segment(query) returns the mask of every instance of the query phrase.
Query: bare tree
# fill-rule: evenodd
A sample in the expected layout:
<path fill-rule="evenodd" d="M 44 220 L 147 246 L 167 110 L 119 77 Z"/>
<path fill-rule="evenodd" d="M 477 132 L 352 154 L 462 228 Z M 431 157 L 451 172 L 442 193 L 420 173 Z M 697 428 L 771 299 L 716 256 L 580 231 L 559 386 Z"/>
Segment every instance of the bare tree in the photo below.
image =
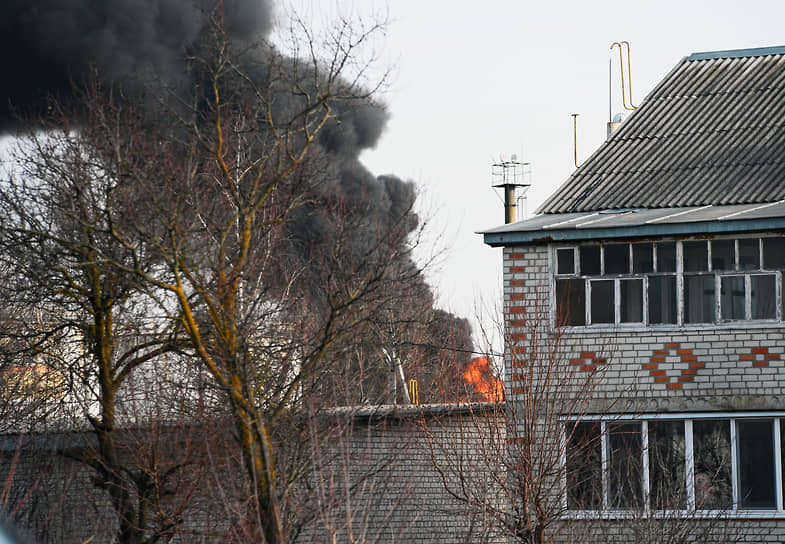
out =
<path fill-rule="evenodd" d="M 479 451 L 453 451 L 453 443 L 442 440 L 430 428 L 432 458 L 441 475 L 447 493 L 483 520 L 478 529 L 478 536 L 488 541 L 511 539 L 516 542 L 538 544 L 545 542 L 566 511 L 566 481 L 580 478 L 586 464 L 578 464 L 573 472 L 565 475 L 565 445 L 578 438 L 576 424 L 587 414 L 594 391 L 603 373 L 603 365 L 588 369 L 570 363 L 561 357 L 561 330 L 550 327 L 546 313 L 533 307 L 525 319 L 504 328 L 508 348 L 506 365 L 510 369 L 507 400 L 497 404 L 493 417 L 468 415 L 463 422 L 466 431 L 479 434 Z"/>
<path fill-rule="evenodd" d="M 79 90 L 77 103 L 52 101 L 47 119 L 35 120 L 0 196 L 4 214 L 2 248 L 13 269 L 6 290 L 11 307 L 36 310 L 36 320 L 26 316 L 13 339 L 63 374 L 75 421 L 86 416 L 97 441 L 65 452 L 94 470 L 119 519 L 118 541 L 143 542 L 199 532 L 241 541 L 290 542 L 308 525 L 321 524 L 327 534 L 349 530 L 334 517 L 334 504 L 369 504 L 323 488 L 320 496 L 309 492 L 313 476 L 347 466 L 333 457 L 327 465 L 318 454 L 340 430 L 316 424 L 325 408 L 344 402 L 386 400 L 387 370 L 372 339 L 393 338 L 397 356 L 428 375 L 433 355 L 418 357 L 421 347 L 438 352 L 431 339 L 442 335 L 431 307 L 433 299 L 411 254 L 421 227 L 412 206 L 416 197 L 412 182 L 370 176 L 357 162 L 358 151 L 374 142 L 385 114 L 373 95 L 383 82 L 368 79 L 374 54 L 364 58 L 360 51 L 384 29 L 383 23 L 342 20 L 321 38 L 295 17 L 285 55 L 269 39 L 247 40 L 228 32 L 222 3 L 207 13 L 198 39 L 186 45 L 186 77 L 123 85 L 99 74 Z M 188 528 L 182 519 L 222 499 L 231 514 L 212 527 Z M 207 466 L 216 480 L 215 496 L 194 497 L 190 486 Z M 168 444 L 187 444 L 171 462 L 160 463 Z M 362 376 L 366 397 L 346 387 L 348 376 Z M 357 524 L 350 532 L 366 535 Z M 193 498 L 186 507 L 179 496 Z"/>
<path fill-rule="evenodd" d="M 119 437 L 121 396 L 140 367 L 162 360 L 162 355 L 175 352 L 176 339 L 169 323 L 148 320 L 151 304 L 142 296 L 138 281 L 115 265 L 145 254 L 143 242 L 137 243 L 133 253 L 117 242 L 112 235 L 112 225 L 122 218 L 118 209 L 120 188 L 99 151 L 87 144 L 92 124 L 71 126 L 72 112 L 59 110 L 54 102 L 50 117 L 42 122 L 48 130 L 32 132 L 20 140 L 7 178 L 0 186 L 0 206 L 3 218 L 0 228 L 0 249 L 8 269 L 7 280 L 2 287 L 7 310 L 14 310 L 14 327 L 4 329 L 5 356 L 19 359 L 20 375 L 35 376 L 36 369 L 45 368 L 47 377 L 58 376 L 57 388 L 46 387 L 47 426 L 36 430 L 40 431 L 79 427 L 82 422 L 89 422 L 90 434 L 98 440 L 94 447 L 87 439 L 84 446 L 72 445 L 65 453 L 86 463 L 97 473 L 96 484 L 108 494 L 119 521 L 118 538 L 121 542 L 156 541 L 158 528 L 151 531 L 150 509 L 151 491 L 145 470 L 128 462 L 123 453 L 125 438 Z M 146 259 L 139 267 L 155 265 Z"/>
<path fill-rule="evenodd" d="M 218 10 L 198 47 L 192 51 L 189 66 L 197 85 L 188 104 L 163 100 L 156 124 L 150 125 L 148 111 L 136 116 L 121 100 L 92 103 L 90 130 L 79 130 L 78 141 L 100 159 L 100 170 L 113 186 L 103 193 L 121 213 L 102 219 L 100 233 L 108 235 L 116 252 L 104 251 L 85 260 L 106 264 L 114 277 L 128 278 L 145 297 L 147 317 L 158 316 L 185 340 L 173 336 L 171 342 L 190 358 L 198 372 L 209 376 L 214 398 L 228 416 L 241 459 L 248 501 L 244 510 L 247 538 L 273 543 L 290 541 L 299 531 L 310 498 L 298 489 L 313 460 L 299 419 L 332 402 L 334 393 L 321 382 L 334 361 L 347 347 L 349 340 L 390 301 L 391 285 L 419 277 L 419 269 L 411 265 L 406 237 L 412 231 L 411 206 L 390 207 L 380 221 L 341 212 L 344 202 L 320 188 L 336 181 L 336 165 L 327 159 L 330 142 L 328 131 L 339 131 L 341 120 L 363 109 L 372 111 L 378 107 L 369 101 L 373 90 L 362 86 L 365 65 L 352 73 L 357 49 L 382 28 L 376 23 L 365 29 L 342 21 L 329 37 L 329 49 L 319 49 L 315 39 L 303 26 L 305 58 L 281 55 L 267 43 L 237 44 L 226 35 Z M 303 267 L 280 265 L 293 253 L 292 221 L 296 214 L 317 213 L 330 227 L 322 251 Z"/>

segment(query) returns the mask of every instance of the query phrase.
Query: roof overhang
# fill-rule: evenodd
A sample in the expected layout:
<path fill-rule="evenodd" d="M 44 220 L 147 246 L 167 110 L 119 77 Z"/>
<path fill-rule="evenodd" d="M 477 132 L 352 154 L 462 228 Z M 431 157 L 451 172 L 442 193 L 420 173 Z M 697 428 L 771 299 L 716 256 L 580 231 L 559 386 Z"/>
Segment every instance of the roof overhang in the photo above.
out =
<path fill-rule="evenodd" d="M 527 243 L 545 243 L 557 241 L 573 241 L 607 239 L 660 237 L 665 236 L 686 236 L 785 230 L 785 201 L 736 205 L 713 205 L 697 207 L 598 211 L 558 214 L 541 214 L 530 219 L 506 225 L 481 232 L 486 244 L 495 247 Z"/>

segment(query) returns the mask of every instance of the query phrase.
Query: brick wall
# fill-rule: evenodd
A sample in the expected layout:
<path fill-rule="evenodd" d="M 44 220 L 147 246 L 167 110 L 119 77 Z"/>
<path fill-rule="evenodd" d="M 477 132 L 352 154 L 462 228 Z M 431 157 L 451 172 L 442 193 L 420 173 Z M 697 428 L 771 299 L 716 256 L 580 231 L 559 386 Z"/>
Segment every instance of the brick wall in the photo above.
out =
<path fill-rule="evenodd" d="M 489 432 L 503 431 L 504 422 L 500 420 L 497 406 L 487 403 L 467 405 L 435 405 L 416 407 L 389 407 L 346 410 L 344 414 L 334 413 L 335 421 L 348 418 L 353 421 L 350 440 L 352 482 L 362 482 L 365 491 L 353 499 L 357 505 L 353 528 L 367 532 L 367 541 L 380 543 L 409 542 L 444 544 L 505 542 L 496 534 L 492 521 L 482 509 L 468 506 L 448 493 L 445 484 L 458 491 L 464 485 L 474 486 L 478 494 L 498 494 L 492 479 L 484 476 L 488 469 L 486 442 Z M 301 540 L 306 542 L 323 540 L 323 524 L 315 524 Z M 339 531 L 338 542 L 347 541 L 344 531 Z"/>
<path fill-rule="evenodd" d="M 530 361 L 539 361 L 540 368 L 550 360 L 557 360 L 565 382 L 554 381 L 567 392 L 555 400 L 580 393 L 581 376 L 594 380 L 581 413 L 620 414 L 760 411 L 785 409 L 785 328 L 779 323 L 765 323 L 648 327 L 567 328 L 557 331 L 552 326 L 556 313 L 550 306 L 553 299 L 551 247 L 546 243 L 504 248 L 504 304 L 506 329 L 505 378 L 508 402 L 524 402 L 528 389 L 524 385 L 537 370 Z M 569 516 L 549 531 L 551 542 L 749 542 L 772 543 L 785 541 L 785 521 L 775 511 L 768 520 L 765 513 L 733 512 L 724 517 L 721 512 L 691 518 L 688 512 L 672 512 L 660 517 L 647 517 L 633 511 L 608 515 L 599 512 Z"/>
<path fill-rule="evenodd" d="M 548 305 L 552 298 L 549 247 L 545 244 L 504 248 L 504 302 L 508 344 L 506 352 L 506 382 L 513 397 L 516 390 L 516 359 L 531 347 L 528 336 L 536 329 L 543 342 L 558 346 L 558 358 L 584 372 L 602 372 L 602 378 L 595 390 L 595 410 L 602 411 L 613 401 L 628 400 L 627 409 L 634 412 L 767 410 L 785 408 L 785 327 L 773 324 L 664 327 L 604 327 L 594 332 L 585 329 L 577 333 L 565 328 L 557 339 L 549 335 L 553 316 Z"/>
<path fill-rule="evenodd" d="M 296 542 L 357 542 L 380 543 L 411 542 L 441 544 L 502 542 L 486 513 L 457 500 L 445 490 L 445 478 L 455 490 L 463 483 L 477 484 L 478 492 L 496 494 L 492 479 L 482 474 L 490 468 L 484 447 L 486 429 L 494 431 L 496 443 L 504 439 L 504 422 L 498 419 L 498 407 L 488 404 L 388 407 L 336 410 L 323 422 L 334 430 L 319 450 L 308 492 L 323 509 L 308 512 L 310 520 Z M 111 542 L 117 526 L 107 494 L 95 487 L 96 473 L 81 464 L 62 456 L 60 451 L 83 444 L 84 433 L 51 433 L 32 436 L 20 442 L 15 435 L 0 436 L 0 512 L 42 544 L 55 543 Z M 218 465 L 212 465 L 207 472 L 192 466 L 202 483 L 196 492 L 185 497 L 189 506 L 182 511 L 183 527 L 174 537 L 174 542 L 225 542 L 232 537 L 242 542 L 242 535 L 229 529 L 230 506 L 223 504 L 231 490 L 230 478 L 214 474 Z M 347 525 L 347 511 L 353 523 Z"/>

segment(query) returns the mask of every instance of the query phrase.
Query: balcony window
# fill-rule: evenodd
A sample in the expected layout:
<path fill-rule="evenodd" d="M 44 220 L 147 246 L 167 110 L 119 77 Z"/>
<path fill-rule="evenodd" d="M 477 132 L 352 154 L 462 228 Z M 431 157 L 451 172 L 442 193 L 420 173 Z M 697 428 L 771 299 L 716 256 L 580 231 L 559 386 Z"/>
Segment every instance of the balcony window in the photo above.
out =
<path fill-rule="evenodd" d="M 641 324 L 654 326 L 692 324 L 698 325 L 755 320 L 783 320 L 785 316 L 785 296 L 781 295 L 783 277 L 785 273 L 785 238 L 764 238 L 667 241 L 579 245 L 556 248 L 555 299 L 559 324 L 569 326 L 600 326 Z"/>

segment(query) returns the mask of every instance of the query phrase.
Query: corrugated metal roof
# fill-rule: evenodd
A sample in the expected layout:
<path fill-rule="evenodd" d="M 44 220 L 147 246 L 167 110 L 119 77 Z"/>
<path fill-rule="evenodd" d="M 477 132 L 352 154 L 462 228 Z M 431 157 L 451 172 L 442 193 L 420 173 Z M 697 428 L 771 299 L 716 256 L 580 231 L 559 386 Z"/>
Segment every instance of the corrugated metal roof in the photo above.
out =
<path fill-rule="evenodd" d="M 682 60 L 655 88 L 612 136 L 538 209 L 537 213 L 563 213 L 625 208 L 658 208 L 776 202 L 785 198 L 785 47 L 696 53 Z"/>
<path fill-rule="evenodd" d="M 514 243 L 545 242 L 564 240 L 578 240 L 689 235 L 770 231 L 785 231 L 785 200 L 772 203 L 733 205 L 717 205 L 609 211 L 590 211 L 565 214 L 541 214 L 530 219 L 497 227 L 483 232 L 485 243 L 494 246 L 501 246 Z"/>

